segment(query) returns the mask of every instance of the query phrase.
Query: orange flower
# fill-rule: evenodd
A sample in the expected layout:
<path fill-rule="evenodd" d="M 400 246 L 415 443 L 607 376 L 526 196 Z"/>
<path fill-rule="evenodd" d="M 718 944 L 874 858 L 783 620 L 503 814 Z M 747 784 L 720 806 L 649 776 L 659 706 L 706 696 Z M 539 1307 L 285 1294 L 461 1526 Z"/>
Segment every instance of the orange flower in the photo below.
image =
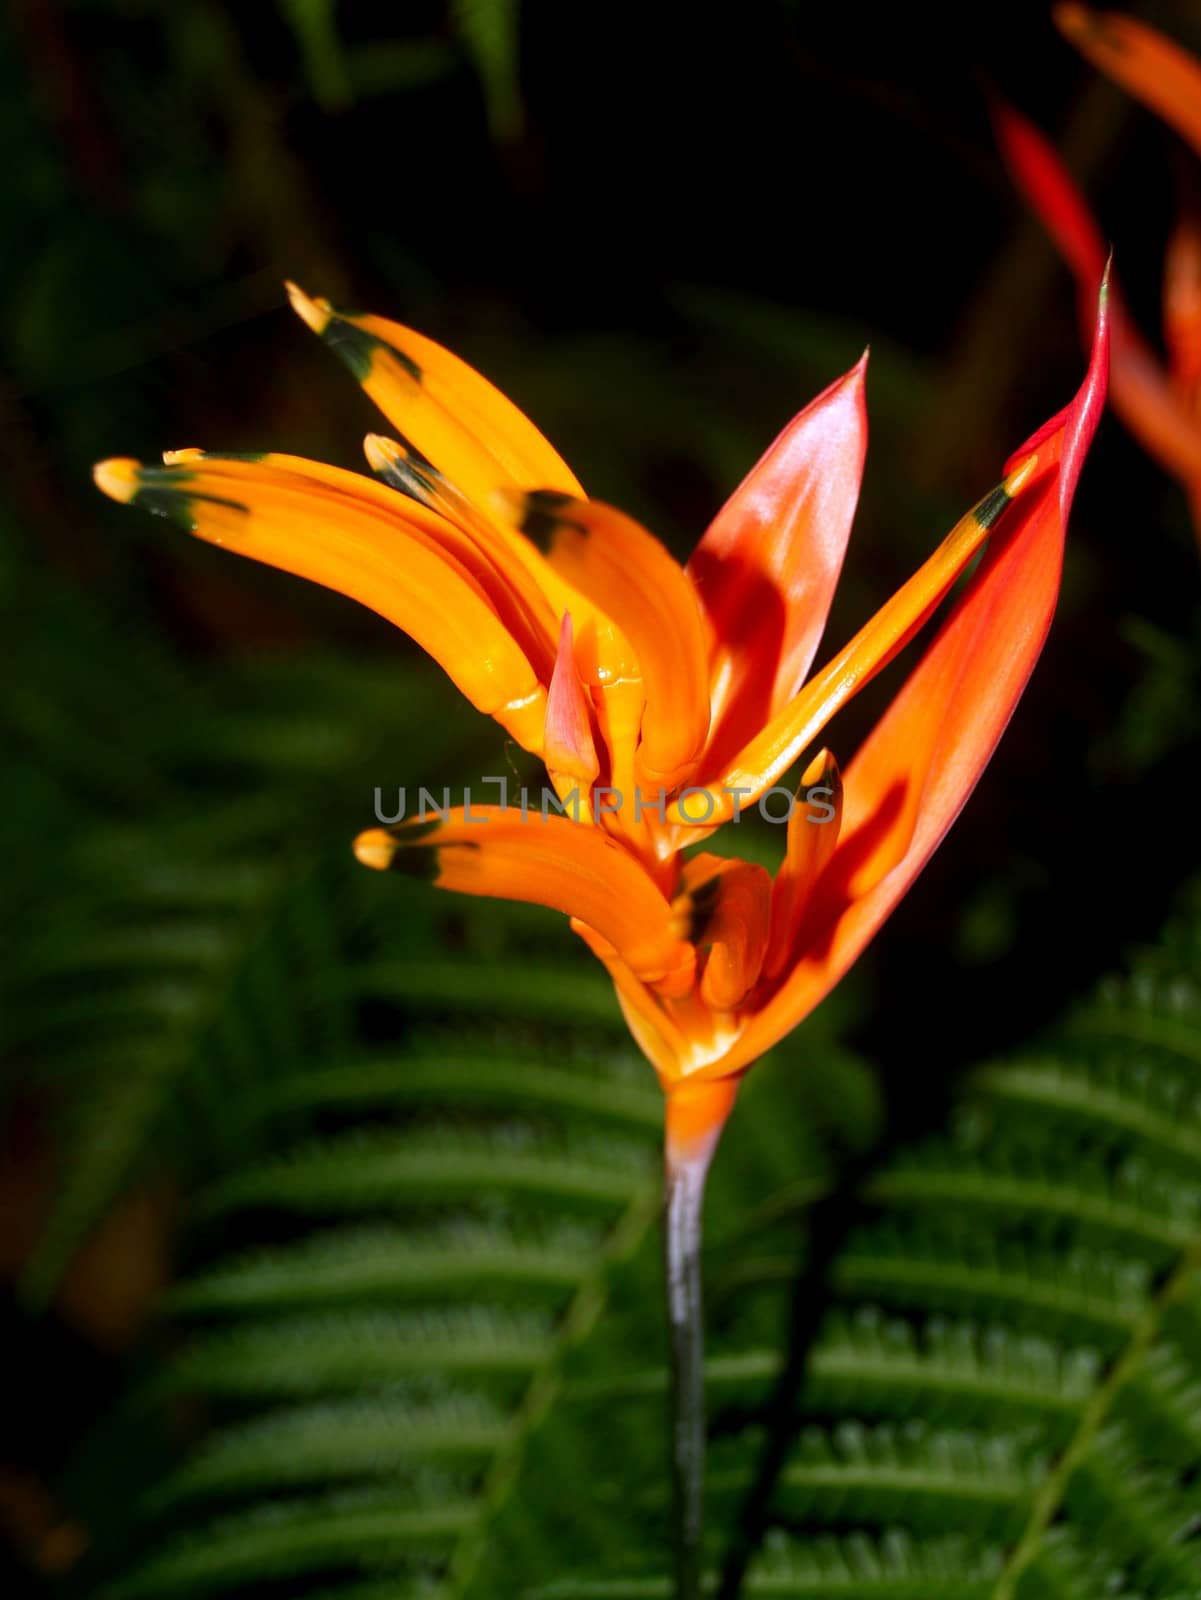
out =
<path fill-rule="evenodd" d="M 919 570 L 821 671 L 809 677 L 840 570 L 859 490 L 866 443 L 865 359 L 799 413 L 723 507 L 685 567 L 624 513 L 590 499 L 532 423 L 482 377 L 432 341 L 381 317 L 342 314 L 292 288 L 295 309 L 345 360 L 397 433 L 367 438 L 367 458 L 383 482 L 300 458 L 171 452 L 161 468 L 113 459 L 96 467 L 96 483 L 112 497 L 177 517 L 198 536 L 336 589 L 392 619 L 436 658 L 471 702 L 543 761 L 568 814 L 485 806 L 361 834 L 355 852 L 370 867 L 426 872 L 443 888 L 537 902 L 561 910 L 609 970 L 628 1022 L 668 1094 L 668 1156 L 676 1166 L 712 1147 L 745 1069 L 803 1018 L 839 980 L 905 892 L 964 804 L 1010 717 L 1044 641 L 1056 600 L 1068 506 L 1105 397 L 1108 325 L 1102 295 L 1089 371 L 1076 398 L 1012 457 L 1002 482 L 959 522 Z M 981 550 L 983 558 L 930 647 L 843 777 L 829 752 L 813 750 L 830 718 L 916 635 Z M 747 861 L 681 852 L 775 789 L 773 815 L 788 809 L 783 777 L 807 754 L 776 877 Z"/>
<path fill-rule="evenodd" d="M 1199 542 L 1201 538 L 1201 219 L 1187 211 L 1178 220 L 1166 253 L 1163 302 L 1165 363 L 1137 331 L 1115 286 L 1112 309 L 1112 399 L 1115 410 L 1138 440 L 1186 490 Z M 1093 13 L 1079 4 L 1062 4 L 1052 14 L 1062 33 L 1094 64 L 1162 118 L 1201 156 L 1201 63 L 1144 23 L 1114 12 Z M 1062 161 L 1036 128 L 1011 108 L 1001 103 L 994 109 L 998 140 L 1010 172 L 1045 226 L 1076 279 L 1082 322 L 1089 325 L 1108 250 L 1087 204 Z"/>

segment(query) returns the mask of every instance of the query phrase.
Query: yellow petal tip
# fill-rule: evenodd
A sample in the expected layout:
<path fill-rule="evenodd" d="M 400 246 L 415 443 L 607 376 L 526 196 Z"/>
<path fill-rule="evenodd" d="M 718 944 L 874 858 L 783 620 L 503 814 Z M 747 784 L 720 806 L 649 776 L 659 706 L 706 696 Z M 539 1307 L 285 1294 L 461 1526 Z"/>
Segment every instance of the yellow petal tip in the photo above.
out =
<path fill-rule="evenodd" d="M 140 463 L 131 458 L 110 458 L 95 465 L 93 469 L 94 482 L 101 492 L 118 503 L 129 503 L 137 492 Z"/>
<path fill-rule="evenodd" d="M 364 437 L 364 453 L 370 467 L 377 472 L 383 472 L 393 465 L 402 453 L 395 441 L 381 435 L 370 433 Z"/>
<path fill-rule="evenodd" d="M 1039 466 L 1039 457 L 1037 451 L 1022 461 L 1003 481 L 1003 489 L 1011 501 L 1025 487 Z"/>
<path fill-rule="evenodd" d="M 311 298 L 295 283 L 288 281 L 284 285 L 292 308 L 303 321 L 318 335 L 323 334 L 330 320 L 331 308 L 328 302 L 321 299 L 315 300 Z"/>
<path fill-rule="evenodd" d="M 203 458 L 205 452 L 200 447 L 187 447 L 174 450 L 164 451 L 161 457 L 165 466 L 177 466 L 195 462 Z"/>
<path fill-rule="evenodd" d="M 363 865 L 379 871 L 387 871 L 395 855 L 395 845 L 390 836 L 382 829 L 371 829 L 357 836 L 353 843 L 353 849 L 356 859 Z"/>
<path fill-rule="evenodd" d="M 823 777 L 837 770 L 837 765 L 830 751 L 823 747 L 812 759 L 802 773 L 801 786 L 805 788 L 817 786 Z"/>
<path fill-rule="evenodd" d="M 515 527 L 523 530 L 530 513 L 532 496 L 524 490 L 503 486 L 491 488 L 488 497 L 488 502 L 496 514 Z"/>

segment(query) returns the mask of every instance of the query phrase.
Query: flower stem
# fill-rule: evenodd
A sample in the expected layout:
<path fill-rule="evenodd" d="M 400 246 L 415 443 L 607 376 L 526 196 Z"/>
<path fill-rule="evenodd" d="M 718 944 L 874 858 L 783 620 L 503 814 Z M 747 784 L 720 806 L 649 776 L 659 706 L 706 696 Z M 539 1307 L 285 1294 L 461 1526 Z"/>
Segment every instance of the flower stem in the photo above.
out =
<path fill-rule="evenodd" d="M 707 1158 L 689 1162 L 665 1173 L 664 1252 L 671 1358 L 673 1461 L 675 1509 L 676 1600 L 698 1600 L 701 1592 L 702 1527 L 705 1438 L 703 1344 L 703 1314 L 700 1266 L 703 1197 L 709 1162 Z"/>
<path fill-rule="evenodd" d="M 703 1316 L 700 1257 L 705 1186 L 712 1157 L 734 1097 L 735 1085 L 723 1083 L 668 1097 L 663 1229 L 665 1286 L 670 1342 L 676 1600 L 700 1600 L 702 1589 L 702 1551 L 705 1438 Z"/>

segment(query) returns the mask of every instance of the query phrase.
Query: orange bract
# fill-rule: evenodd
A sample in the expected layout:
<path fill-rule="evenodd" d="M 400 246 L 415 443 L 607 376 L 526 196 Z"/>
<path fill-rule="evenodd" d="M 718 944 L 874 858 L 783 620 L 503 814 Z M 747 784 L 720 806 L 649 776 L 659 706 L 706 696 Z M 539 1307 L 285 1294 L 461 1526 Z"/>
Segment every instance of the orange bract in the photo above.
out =
<path fill-rule="evenodd" d="M 847 544 L 866 449 L 865 360 L 809 404 L 749 473 L 682 568 L 651 534 L 620 512 L 588 498 L 541 434 L 494 386 L 431 341 L 385 319 L 346 315 L 291 289 L 298 312 L 341 355 L 400 436 L 367 436 L 367 459 L 383 481 L 281 455 L 237 459 L 190 450 L 167 455 L 161 468 L 118 459 L 98 465 L 95 481 L 111 497 L 174 516 L 201 537 L 339 590 L 393 619 L 438 660 L 468 698 L 547 764 L 553 804 L 468 808 L 361 834 L 354 849 L 368 867 L 424 873 L 448 890 L 531 901 L 559 909 L 608 969 L 630 1028 L 667 1090 L 669 1154 L 701 1147 L 729 1110 L 740 1073 L 814 1007 L 846 970 L 909 886 L 969 795 L 1015 706 L 1051 623 L 1071 495 L 1106 393 L 1108 319 L 1102 292 L 1088 374 L 1076 398 L 1013 457 L 1000 484 L 960 521 L 910 581 L 808 682 Z M 844 776 L 829 752 L 811 753 L 790 811 L 779 873 L 733 858 L 681 854 L 776 786 L 838 710 L 919 632 L 982 547 L 984 556 L 928 651 Z"/>
<path fill-rule="evenodd" d="M 1167 252 L 1164 279 L 1164 338 L 1168 359 L 1162 360 L 1138 332 L 1115 288 L 1112 318 L 1113 355 L 1111 394 L 1114 408 L 1145 449 L 1181 482 L 1189 499 L 1197 536 L 1201 543 L 1201 219 L 1187 210 L 1179 219 Z M 1201 157 L 1201 62 L 1147 25 L 1116 12 L 1095 12 L 1075 3 L 1058 5 L 1053 13 L 1060 30 L 1088 59 L 1169 124 Z M 1010 172 L 1043 223 L 1076 279 L 1082 322 L 1088 324 L 1108 253 L 1100 230 L 1070 173 L 1040 131 L 1010 107 L 1000 103 L 994 112 L 998 141 Z"/>

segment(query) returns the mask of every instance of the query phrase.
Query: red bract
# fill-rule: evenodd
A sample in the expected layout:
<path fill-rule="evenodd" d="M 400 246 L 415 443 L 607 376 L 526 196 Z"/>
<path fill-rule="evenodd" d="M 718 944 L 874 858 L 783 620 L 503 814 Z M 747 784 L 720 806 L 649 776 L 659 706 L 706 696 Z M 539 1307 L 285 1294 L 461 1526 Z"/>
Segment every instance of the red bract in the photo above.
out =
<path fill-rule="evenodd" d="M 1201 219 L 1186 211 L 1176 225 L 1165 258 L 1163 308 L 1166 360 L 1161 360 L 1135 327 L 1116 286 L 1113 291 L 1111 396 L 1114 408 L 1146 450 L 1179 480 L 1189 499 L 1198 538 L 1201 542 Z M 1201 157 L 1201 63 L 1150 27 L 1118 13 L 1094 13 L 1076 4 L 1058 6 L 1053 14 L 1062 31 L 1088 59 L 1165 120 Z M 1091 325 L 1093 305 L 1106 263 L 1107 247 L 1087 204 L 1067 168 L 1041 133 L 1012 108 L 1000 103 L 994 112 L 999 144 L 1011 174 L 1042 221 L 1076 279 L 1082 322 Z"/>

